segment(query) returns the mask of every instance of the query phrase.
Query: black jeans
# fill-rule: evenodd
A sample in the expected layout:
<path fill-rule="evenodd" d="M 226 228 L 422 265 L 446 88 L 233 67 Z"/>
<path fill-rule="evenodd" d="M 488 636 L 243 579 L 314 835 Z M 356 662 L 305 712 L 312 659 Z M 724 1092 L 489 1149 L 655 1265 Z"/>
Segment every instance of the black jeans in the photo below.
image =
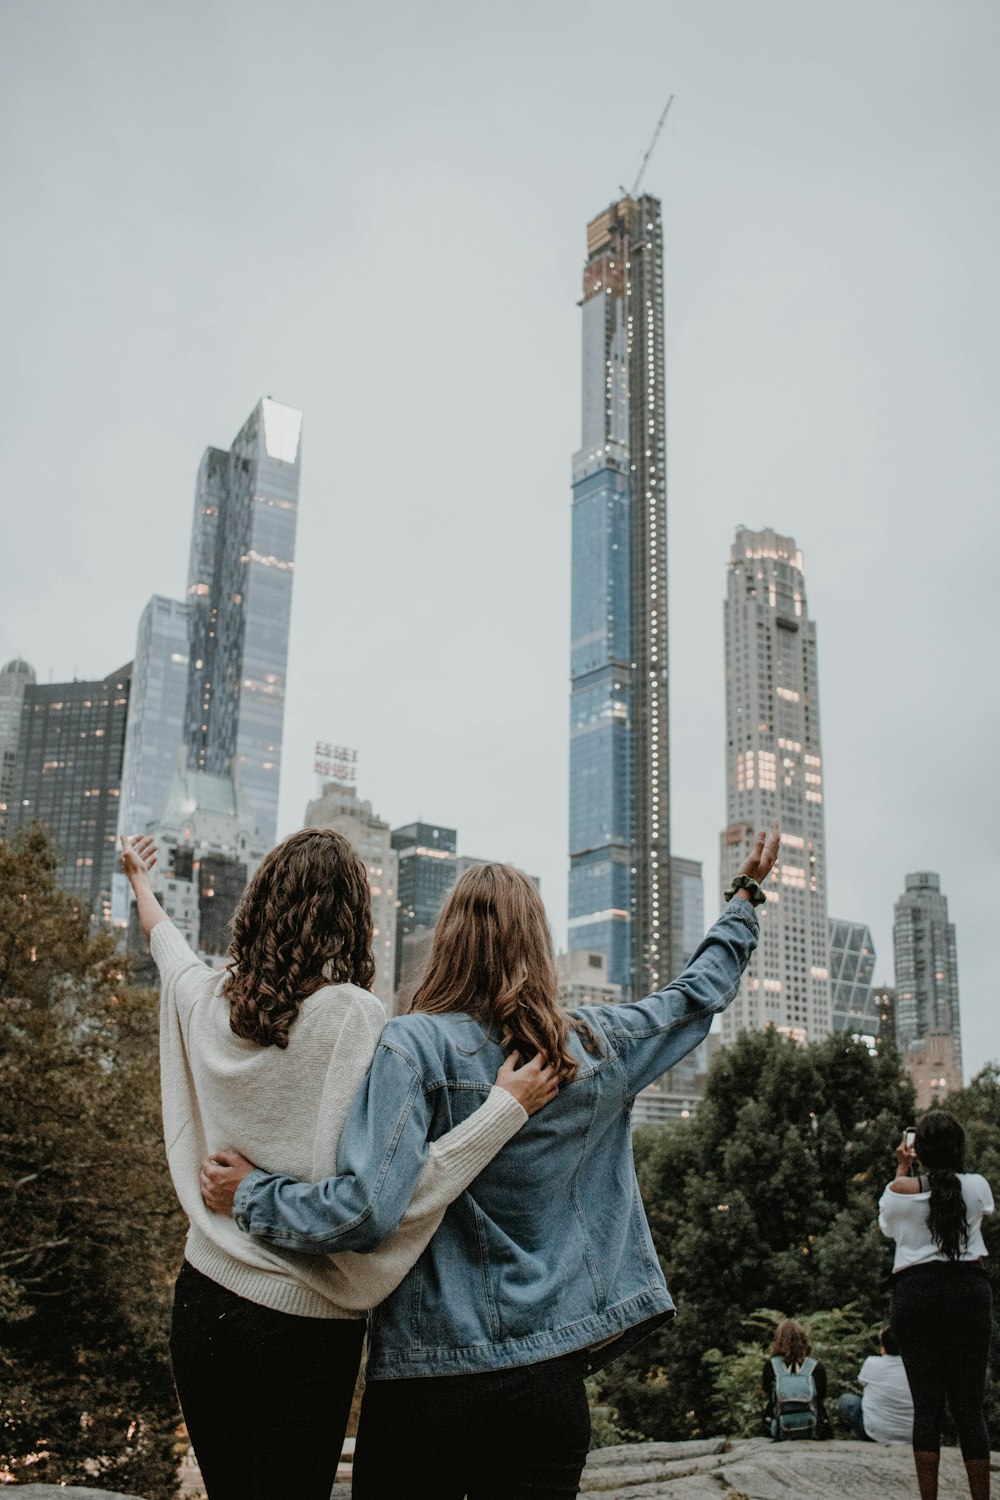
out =
<path fill-rule="evenodd" d="M 299 1500 L 329 1500 L 343 1441 L 365 1333 L 365 1320 L 322 1319 L 275 1312 L 231 1293 L 184 1262 L 176 1284 L 170 1341 L 174 1375 L 182 1410 L 210 1500 L 271 1500 L 278 1494 Z"/>
<path fill-rule="evenodd" d="M 591 1421 L 583 1383 L 588 1360 L 584 1351 L 538 1364 L 488 1373 L 375 1381 L 366 1386 L 354 1461 L 353 1500 L 400 1500 L 404 1496 L 427 1496 L 437 1500 L 565 1500 L 576 1496 L 589 1445 Z"/>
<path fill-rule="evenodd" d="M 992 1293 L 985 1271 L 978 1262 L 933 1262 L 896 1273 L 893 1278 L 890 1316 L 914 1402 L 913 1449 L 920 1453 L 940 1450 L 941 1429 L 946 1398 L 957 1428 L 964 1460 L 990 1459 L 990 1442 L 985 1416 L 985 1387 L 992 1328 Z"/>

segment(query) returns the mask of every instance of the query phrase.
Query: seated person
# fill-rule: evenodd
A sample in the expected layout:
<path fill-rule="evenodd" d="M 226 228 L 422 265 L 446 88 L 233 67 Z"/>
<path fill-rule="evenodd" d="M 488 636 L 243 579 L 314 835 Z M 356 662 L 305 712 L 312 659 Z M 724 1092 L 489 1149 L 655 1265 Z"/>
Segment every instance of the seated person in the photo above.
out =
<path fill-rule="evenodd" d="M 880 1338 L 881 1354 L 866 1358 L 857 1377 L 863 1388 L 863 1394 L 844 1393 L 839 1399 L 838 1410 L 841 1421 L 862 1438 L 878 1443 L 911 1442 L 913 1426 L 913 1402 L 897 1341 L 889 1324 L 882 1328 Z"/>
<path fill-rule="evenodd" d="M 827 1377 L 823 1364 L 810 1357 L 811 1343 L 803 1326 L 795 1320 L 785 1319 L 776 1328 L 770 1360 L 764 1365 L 762 1383 L 768 1401 L 763 1420 L 765 1434 L 775 1439 L 800 1438 L 829 1438 L 831 1431 L 824 1404 L 827 1392 Z M 785 1405 L 777 1388 L 778 1380 L 801 1374 L 811 1378 L 811 1393 L 808 1402 L 797 1401 L 790 1403 L 796 1410 L 794 1416 L 782 1415 L 778 1410 Z"/>

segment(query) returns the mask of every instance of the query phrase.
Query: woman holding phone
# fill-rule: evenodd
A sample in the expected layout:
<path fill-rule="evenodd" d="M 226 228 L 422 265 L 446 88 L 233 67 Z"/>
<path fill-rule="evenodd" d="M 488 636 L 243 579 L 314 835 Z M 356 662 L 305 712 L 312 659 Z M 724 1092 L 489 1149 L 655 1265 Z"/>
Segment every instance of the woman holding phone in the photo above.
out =
<path fill-rule="evenodd" d="M 253 877 L 234 916 L 229 969 L 221 974 L 198 960 L 154 895 L 148 875 L 158 856 L 150 837 L 123 839 L 122 864 L 135 892 L 138 915 L 161 976 L 160 1047 L 164 1139 L 175 1190 L 190 1223 L 172 1311 L 171 1356 L 180 1402 L 210 1500 L 265 1500 L 280 1474 L 297 1500 L 329 1500 L 360 1362 L 366 1310 L 393 1290 L 424 1249 L 449 1203 L 555 1089 L 554 1077 L 539 1060 L 515 1072 L 516 1057 L 471 1094 L 461 1125 L 424 1148 L 393 1235 L 372 1255 L 301 1256 L 285 1246 L 263 1245 L 204 1208 L 198 1186 L 199 1159 L 218 1146 L 235 1144 L 277 1170 L 317 1179 L 334 1170 L 340 1129 L 386 1024 L 383 1008 L 373 994 L 372 920 L 366 867 L 346 839 L 331 830 L 306 829 L 274 848 Z"/>
<path fill-rule="evenodd" d="M 590 1440 L 584 1378 L 672 1316 L 673 1308 L 651 1238 L 632 1164 L 630 1118 L 634 1096 L 699 1043 L 734 996 L 757 940 L 760 885 L 774 864 L 780 838 L 775 824 L 768 839 L 761 833 L 724 911 L 679 977 L 642 1001 L 567 1011 L 559 1001 L 550 929 L 533 882 L 506 865 L 487 865 L 469 871 L 455 884 L 438 919 L 427 970 L 408 1015 L 390 1021 L 342 1133 L 336 1176 L 314 1184 L 253 1170 L 250 1162 L 225 1152 L 202 1164 L 205 1201 L 260 1240 L 310 1254 L 375 1247 L 394 1228 L 426 1145 L 466 1116 L 470 1101 L 510 1048 L 548 1058 L 560 1080 L 559 1094 L 447 1210 L 441 1226 L 401 1285 L 371 1314 L 365 1395 L 355 1457 L 354 1500 L 380 1500 L 409 1493 L 415 1453 L 433 1482 L 436 1500 L 508 1500 L 575 1496 Z"/>
<path fill-rule="evenodd" d="M 898 1149 L 896 1177 L 886 1188 L 879 1203 L 879 1228 L 896 1243 L 890 1320 L 897 1339 L 914 1402 L 913 1451 L 921 1500 L 937 1500 L 941 1430 L 946 1399 L 957 1427 L 972 1500 L 987 1500 L 990 1488 L 990 1442 L 985 1413 L 986 1374 L 992 1330 L 992 1293 L 983 1262 L 988 1252 L 982 1234 L 982 1217 L 995 1209 L 991 1187 L 983 1176 L 965 1171 L 965 1132 L 952 1116 L 936 1110 L 926 1114 L 914 1130 L 907 1130 Z"/>

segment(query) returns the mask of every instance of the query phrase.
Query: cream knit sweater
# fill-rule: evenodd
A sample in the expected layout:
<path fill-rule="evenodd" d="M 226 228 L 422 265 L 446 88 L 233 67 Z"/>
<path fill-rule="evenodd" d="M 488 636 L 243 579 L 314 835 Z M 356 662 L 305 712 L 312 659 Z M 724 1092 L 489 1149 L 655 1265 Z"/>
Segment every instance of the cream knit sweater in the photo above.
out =
<path fill-rule="evenodd" d="M 198 1178 L 201 1158 L 223 1147 L 234 1147 L 262 1169 L 313 1181 L 335 1174 L 337 1146 L 349 1104 L 372 1059 L 385 1022 L 383 1006 L 373 995 L 352 985 L 329 985 L 306 998 L 292 1027 L 288 1048 L 264 1047 L 232 1034 L 220 974 L 199 961 L 170 920 L 153 927 L 150 947 L 161 977 L 160 1048 L 164 1136 L 169 1166 L 178 1198 L 190 1221 L 184 1255 L 195 1268 L 229 1290 L 258 1304 L 295 1315 L 328 1318 L 357 1318 L 393 1291 L 428 1244 L 446 1209 L 528 1118 L 512 1094 L 495 1086 L 479 1111 L 428 1148 L 427 1162 L 400 1228 L 373 1253 L 311 1257 L 254 1242 L 231 1218 L 211 1213 L 201 1201 Z"/>

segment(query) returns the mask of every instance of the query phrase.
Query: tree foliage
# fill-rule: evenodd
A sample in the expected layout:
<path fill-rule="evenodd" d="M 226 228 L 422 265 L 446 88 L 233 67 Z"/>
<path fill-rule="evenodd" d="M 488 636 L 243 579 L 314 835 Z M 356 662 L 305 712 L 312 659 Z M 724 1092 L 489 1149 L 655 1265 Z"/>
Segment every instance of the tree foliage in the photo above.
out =
<path fill-rule="evenodd" d="M 181 1253 L 184 1226 L 167 1175 L 160 1124 L 155 993 L 135 986 L 128 964 L 106 933 L 93 934 L 76 900 L 56 886 L 56 856 L 44 833 L 35 827 L 0 845 L 0 1218 L 5 1226 L 0 1249 L 0 1479 L 99 1482 L 160 1500 L 173 1495 L 177 1413 L 167 1353 L 170 1288 Z"/>
<path fill-rule="evenodd" d="M 877 1229 L 877 1201 L 895 1168 L 894 1149 L 915 1112 L 913 1088 L 891 1047 L 871 1056 L 865 1046 L 841 1034 L 803 1048 L 770 1031 L 745 1035 L 715 1058 L 704 1101 L 694 1119 L 636 1131 L 636 1166 L 657 1250 L 678 1309 L 677 1319 L 607 1369 L 599 1397 L 615 1414 L 615 1424 L 662 1441 L 745 1430 L 753 1364 L 758 1382 L 766 1350 L 749 1320 L 763 1308 L 802 1318 L 824 1332 L 832 1361 L 831 1375 L 848 1388 L 864 1355 L 878 1350 L 857 1332 L 875 1328 L 885 1317 L 893 1248 Z M 969 1166 L 1000 1186 L 1000 1073 L 989 1068 L 946 1105 L 968 1130 Z M 986 1221 L 991 1276 L 999 1274 L 1000 1223 Z M 991 1413 L 993 1433 L 1000 1436 L 1000 1411 L 994 1382 Z M 742 1373 L 727 1361 L 745 1359 Z M 727 1392 L 735 1409 L 726 1411 Z"/>

